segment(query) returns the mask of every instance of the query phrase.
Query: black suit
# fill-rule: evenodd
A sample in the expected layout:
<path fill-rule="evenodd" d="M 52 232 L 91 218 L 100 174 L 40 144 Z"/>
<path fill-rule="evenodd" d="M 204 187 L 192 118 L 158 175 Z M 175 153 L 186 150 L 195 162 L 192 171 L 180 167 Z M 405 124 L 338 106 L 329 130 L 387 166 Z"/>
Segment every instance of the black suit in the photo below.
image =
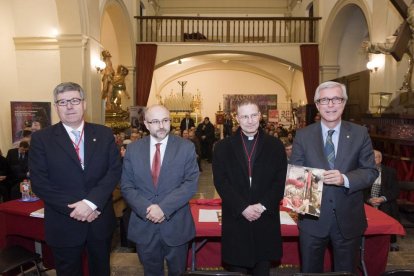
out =
<path fill-rule="evenodd" d="M 381 166 L 381 180 L 380 197 L 383 196 L 387 199 L 377 208 L 392 217 L 398 220 L 399 216 L 398 206 L 396 201 L 399 195 L 399 189 L 397 181 L 396 173 L 395 169 L 382 165 Z M 368 201 L 371 196 L 371 188 L 365 190 L 365 200 Z"/>
<path fill-rule="evenodd" d="M 20 159 L 19 148 L 14 148 L 9 150 L 6 157 L 9 169 L 8 182 L 9 187 L 8 187 L 11 199 L 15 199 L 20 197 L 20 182 L 27 178 L 28 166 L 28 151 Z"/>
<path fill-rule="evenodd" d="M 33 191 L 45 202 L 45 234 L 47 244 L 53 248 L 74 248 L 73 253 L 67 252 L 59 257 L 74 258 L 86 244 L 88 251 L 88 255 L 95 257 L 89 259 L 89 270 L 91 275 L 109 275 L 109 252 L 112 235 L 116 222 L 112 202 L 112 192 L 115 186 L 119 182 L 121 171 L 119 152 L 116 146 L 112 132 L 109 128 L 100 125 L 85 123 L 84 130 L 84 170 L 81 165 L 71 140 L 62 123 L 58 123 L 48 128 L 35 132 L 32 136 L 29 162 Z M 77 202 L 86 199 L 95 204 L 101 213 L 98 218 L 90 223 L 76 220 L 69 216 L 73 209 L 69 208 L 68 204 Z M 58 272 L 66 269 L 57 265 Z M 57 256 L 54 251 L 56 261 Z"/>
<path fill-rule="evenodd" d="M 181 134 L 184 130 L 188 130 L 192 127 L 195 127 L 195 123 L 193 119 L 191 118 L 183 118 L 181 121 L 180 126 Z M 188 119 L 188 123 L 187 121 Z"/>

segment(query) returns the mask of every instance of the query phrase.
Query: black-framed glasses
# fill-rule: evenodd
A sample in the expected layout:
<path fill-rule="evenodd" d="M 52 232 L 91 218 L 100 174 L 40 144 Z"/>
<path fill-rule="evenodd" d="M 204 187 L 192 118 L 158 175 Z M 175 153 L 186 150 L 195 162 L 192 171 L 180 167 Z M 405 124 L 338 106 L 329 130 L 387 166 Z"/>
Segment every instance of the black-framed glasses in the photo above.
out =
<path fill-rule="evenodd" d="M 158 125 L 158 126 L 162 123 L 163 125 L 167 124 L 171 122 L 171 119 L 169 118 L 165 118 L 161 120 L 156 120 L 156 119 L 151 121 L 147 121 L 147 123 L 149 123 L 151 125 Z"/>
<path fill-rule="evenodd" d="M 315 101 L 317 103 L 321 105 L 328 105 L 330 101 L 331 102 L 334 104 L 340 104 L 344 102 L 345 100 L 345 99 L 341 97 L 336 97 L 330 98 L 324 97 L 326 98 L 321 98 Z"/>
<path fill-rule="evenodd" d="M 238 117 L 240 120 L 247 121 L 249 118 L 255 121 L 256 120 L 260 117 L 260 111 L 259 113 L 255 113 L 250 115 L 238 115 Z"/>
<path fill-rule="evenodd" d="M 59 106 L 67 106 L 69 102 L 72 105 L 79 105 L 83 100 L 84 99 L 77 98 L 73 98 L 68 100 L 67 99 L 63 99 L 55 101 L 55 103 Z"/>

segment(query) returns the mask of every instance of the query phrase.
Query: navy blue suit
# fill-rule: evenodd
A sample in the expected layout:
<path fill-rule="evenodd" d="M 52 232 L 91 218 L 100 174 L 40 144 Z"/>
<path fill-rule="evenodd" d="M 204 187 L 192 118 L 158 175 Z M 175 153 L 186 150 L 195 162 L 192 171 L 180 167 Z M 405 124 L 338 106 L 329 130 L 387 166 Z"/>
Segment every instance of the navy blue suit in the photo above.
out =
<path fill-rule="evenodd" d="M 53 247 L 71 247 L 82 246 L 89 242 L 96 241 L 110 241 L 116 222 L 112 202 L 112 191 L 119 181 L 121 173 L 121 166 L 119 152 L 116 146 L 112 132 L 109 128 L 99 125 L 84 122 L 84 170 L 81 165 L 71 140 L 62 123 L 56 124 L 48 128 L 36 132 L 32 135 L 29 160 L 30 173 L 34 192 L 45 202 L 45 234 L 47 244 Z M 83 200 L 87 199 L 96 205 L 101 214 L 91 223 L 78 221 L 69 216 L 72 210 L 66 205 Z"/>

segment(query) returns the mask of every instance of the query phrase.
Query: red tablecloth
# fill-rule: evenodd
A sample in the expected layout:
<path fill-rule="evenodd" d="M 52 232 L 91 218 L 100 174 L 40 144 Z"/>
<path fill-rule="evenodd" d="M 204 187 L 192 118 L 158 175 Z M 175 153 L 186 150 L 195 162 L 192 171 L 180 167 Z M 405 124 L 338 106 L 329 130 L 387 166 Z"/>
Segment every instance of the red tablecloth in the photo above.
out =
<path fill-rule="evenodd" d="M 365 233 L 365 261 L 369 275 L 379 275 L 385 271 L 388 256 L 389 246 L 389 234 L 405 235 L 405 231 L 403 227 L 399 222 L 385 214 L 365 204 L 365 209 L 368 223 L 368 227 Z M 191 208 L 196 226 L 196 240 L 200 241 L 204 238 L 210 239 L 200 250 L 196 256 L 196 267 L 216 267 L 221 266 L 221 243 L 220 245 L 221 229 L 219 223 L 209 222 L 199 222 L 199 210 L 204 209 L 217 210 L 221 209 L 220 199 L 209 200 L 205 199 L 201 200 L 191 200 Z M 282 225 L 281 230 L 283 238 L 283 257 L 280 264 L 300 265 L 298 238 L 299 232 L 296 225 Z M 325 255 L 325 270 L 330 272 L 331 266 L 331 254 L 328 250 Z"/>
<path fill-rule="evenodd" d="M 53 261 L 50 252 L 44 242 L 44 223 L 42 218 L 30 217 L 30 213 L 43 207 L 42 201 L 32 202 L 23 202 L 16 200 L 0 204 L 0 249 L 8 245 L 16 244 L 20 244 L 34 252 L 34 240 L 42 243 L 44 263 L 48 267 L 53 267 Z M 385 269 L 387 261 L 389 245 L 389 234 L 405 235 L 405 230 L 397 221 L 385 214 L 367 205 L 365 207 L 368 223 L 368 228 L 365 233 L 366 238 L 365 245 L 366 250 L 365 255 L 365 260 L 368 270 L 369 275 L 380 275 Z M 221 234 L 221 226 L 217 223 L 202 223 L 198 222 L 199 209 L 221 209 L 221 202 L 218 198 L 211 200 L 193 200 L 191 203 L 191 208 L 196 226 L 196 239 L 209 238 L 209 242 L 197 253 L 197 267 L 216 267 L 221 266 L 220 240 Z M 300 265 L 298 242 L 298 231 L 297 226 L 282 225 L 283 245 L 284 254 L 281 263 L 283 264 Z M 325 258 L 325 268 L 329 271 L 331 259 L 328 251 Z"/>
<path fill-rule="evenodd" d="M 44 203 L 40 200 L 33 202 L 23 202 L 19 200 L 13 200 L 0 204 L 0 249 L 10 245 L 20 245 L 34 252 L 35 250 L 35 241 L 41 243 L 43 262 L 44 266 L 48 268 L 54 268 L 54 263 L 52 254 L 50 248 L 45 244 L 44 223 L 44 219 L 30 216 L 31 213 L 44 207 Z M 86 256 L 84 254 L 84 267 L 83 265 L 84 275 L 88 275 L 88 268 Z"/>

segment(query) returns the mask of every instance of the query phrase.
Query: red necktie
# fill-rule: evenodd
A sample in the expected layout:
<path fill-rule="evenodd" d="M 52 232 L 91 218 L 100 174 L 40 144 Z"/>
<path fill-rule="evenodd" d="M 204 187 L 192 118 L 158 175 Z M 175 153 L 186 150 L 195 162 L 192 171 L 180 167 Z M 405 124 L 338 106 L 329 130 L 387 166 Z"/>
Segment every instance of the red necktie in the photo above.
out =
<path fill-rule="evenodd" d="M 156 145 L 155 143 L 156 149 L 153 160 L 151 172 L 154 186 L 157 186 L 158 179 L 160 171 L 161 163 L 160 151 L 160 147 L 161 143 L 157 143 Z"/>

